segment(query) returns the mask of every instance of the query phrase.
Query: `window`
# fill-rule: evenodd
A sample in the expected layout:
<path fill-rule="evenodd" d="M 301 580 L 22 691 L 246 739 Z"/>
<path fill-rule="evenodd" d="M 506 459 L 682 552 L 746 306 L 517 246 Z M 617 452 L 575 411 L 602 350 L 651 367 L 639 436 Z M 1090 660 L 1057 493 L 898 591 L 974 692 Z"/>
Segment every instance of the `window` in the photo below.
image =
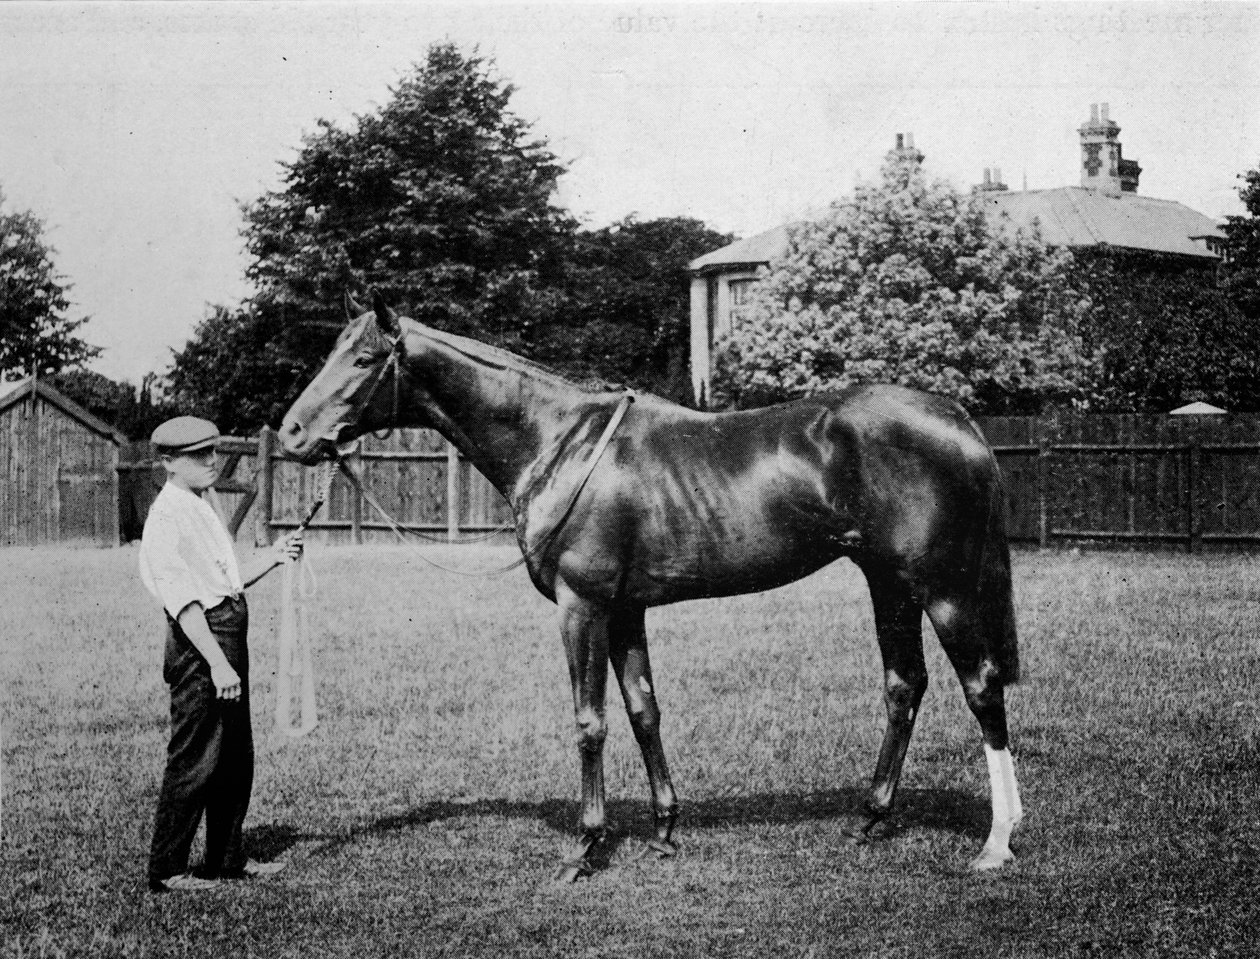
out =
<path fill-rule="evenodd" d="M 754 281 L 752 279 L 730 280 L 729 287 L 732 307 L 738 307 L 746 305 L 749 301 L 752 287 Z"/>

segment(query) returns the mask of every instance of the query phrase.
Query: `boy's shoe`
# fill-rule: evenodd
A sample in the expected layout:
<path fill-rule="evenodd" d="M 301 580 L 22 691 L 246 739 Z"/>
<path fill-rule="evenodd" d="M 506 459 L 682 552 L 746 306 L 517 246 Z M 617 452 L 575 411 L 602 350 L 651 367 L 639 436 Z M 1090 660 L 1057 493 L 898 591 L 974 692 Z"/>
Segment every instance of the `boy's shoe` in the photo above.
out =
<path fill-rule="evenodd" d="M 154 891 L 202 892 L 215 889 L 220 885 L 219 880 L 198 877 L 190 873 L 184 873 L 158 880 Z"/>
<path fill-rule="evenodd" d="M 249 859 L 242 868 L 243 874 L 249 878 L 263 878 L 277 874 L 286 868 L 287 863 L 282 861 L 261 862 Z"/>

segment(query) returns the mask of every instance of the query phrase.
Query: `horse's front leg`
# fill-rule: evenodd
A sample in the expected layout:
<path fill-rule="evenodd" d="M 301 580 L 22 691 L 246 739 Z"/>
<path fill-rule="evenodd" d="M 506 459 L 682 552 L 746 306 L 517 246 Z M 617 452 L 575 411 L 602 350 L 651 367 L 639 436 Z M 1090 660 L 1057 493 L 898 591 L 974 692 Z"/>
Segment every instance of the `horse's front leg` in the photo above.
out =
<path fill-rule="evenodd" d="M 670 856 L 677 850 L 670 837 L 678 815 L 678 804 L 670 777 L 660 734 L 660 715 L 649 659 L 645 629 L 645 611 L 641 608 L 631 608 L 618 613 L 612 621 L 610 632 L 610 658 L 614 673 L 620 685 L 631 727 L 641 750 L 650 784 L 655 822 L 655 839 L 649 844 L 660 856 Z"/>
<path fill-rule="evenodd" d="M 582 786 L 581 836 L 576 846 L 561 864 L 555 878 L 562 882 L 571 882 L 592 871 L 590 852 L 605 835 L 603 747 L 606 736 L 605 698 L 608 668 L 609 628 L 609 610 L 602 605 L 579 596 L 561 579 L 556 582 L 556 598 L 561 618 L 561 631 L 572 683 Z"/>

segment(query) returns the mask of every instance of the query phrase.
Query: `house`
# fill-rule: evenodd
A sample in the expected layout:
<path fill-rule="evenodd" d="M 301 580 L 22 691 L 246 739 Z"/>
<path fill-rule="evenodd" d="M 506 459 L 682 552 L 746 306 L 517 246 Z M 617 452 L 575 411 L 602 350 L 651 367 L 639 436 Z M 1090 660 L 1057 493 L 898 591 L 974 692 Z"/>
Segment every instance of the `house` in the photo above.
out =
<path fill-rule="evenodd" d="M 1119 137 L 1120 127 L 1109 116 L 1108 104 L 1092 104 L 1090 117 L 1079 129 L 1081 144 L 1080 185 L 1048 189 L 1011 191 L 1001 180 L 1000 170 L 985 170 L 983 182 L 974 188 L 994 223 L 1026 229 L 1037 223 L 1045 242 L 1078 250 L 1120 250 L 1137 254 L 1145 269 L 1214 269 L 1220 261 L 1218 245 L 1223 236 L 1214 220 L 1177 202 L 1140 196 L 1138 190 L 1141 168 L 1135 160 L 1123 158 Z M 734 243 L 692 261 L 690 298 L 691 370 L 693 391 L 697 404 L 703 408 L 710 390 L 712 346 L 739 322 L 740 310 L 759 269 L 787 252 L 791 223 Z M 895 150 L 922 159 L 910 134 L 897 134 Z"/>
<path fill-rule="evenodd" d="M 127 438 L 44 382 L 33 378 L 19 382 L 0 398 L 0 468 L 5 476 L 0 486 L 0 545 L 89 544 L 111 547 L 119 543 L 118 470 L 120 451 Z"/>

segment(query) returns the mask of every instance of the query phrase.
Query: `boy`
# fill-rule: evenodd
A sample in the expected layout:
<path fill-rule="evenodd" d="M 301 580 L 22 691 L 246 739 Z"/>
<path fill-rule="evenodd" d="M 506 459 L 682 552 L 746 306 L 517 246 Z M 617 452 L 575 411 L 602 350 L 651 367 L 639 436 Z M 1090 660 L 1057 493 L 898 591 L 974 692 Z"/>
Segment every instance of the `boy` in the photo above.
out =
<path fill-rule="evenodd" d="M 215 444 L 220 434 L 214 423 L 194 417 L 177 417 L 160 425 L 151 437 L 167 473 L 167 482 L 149 509 L 138 561 L 144 586 L 165 608 L 167 624 L 163 675 L 171 691 L 171 736 L 155 820 L 148 872 L 150 890 L 202 891 L 216 887 L 220 880 L 273 874 L 283 863 L 258 863 L 246 858 L 242 846 L 242 829 L 252 787 L 254 758 L 248 689 L 247 606 L 242 592 L 271 570 L 302 555 L 302 533 L 291 534 L 240 571 L 230 536 L 213 508 L 200 495 L 215 482 Z M 188 870 L 190 848 L 203 811 L 206 821 L 205 863 L 197 876 Z"/>

